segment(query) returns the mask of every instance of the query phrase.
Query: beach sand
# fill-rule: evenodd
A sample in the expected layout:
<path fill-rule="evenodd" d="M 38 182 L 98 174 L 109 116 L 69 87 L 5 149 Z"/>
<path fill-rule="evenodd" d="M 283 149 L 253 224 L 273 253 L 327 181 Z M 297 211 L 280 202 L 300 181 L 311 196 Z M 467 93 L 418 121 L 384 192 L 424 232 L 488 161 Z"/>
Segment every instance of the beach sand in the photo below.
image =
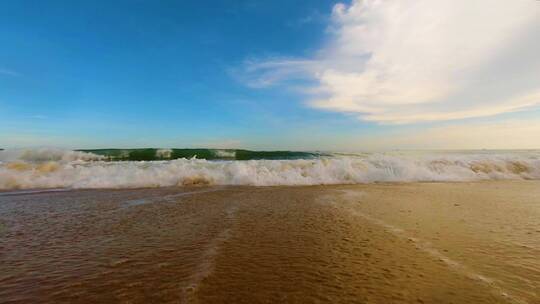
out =
<path fill-rule="evenodd" d="M 193 187 L 117 190 L 86 190 L 0 193 L 0 303 L 107 303 L 484 303 L 540 303 L 540 181 L 491 181 L 468 183 L 408 183 L 294 187 Z"/>

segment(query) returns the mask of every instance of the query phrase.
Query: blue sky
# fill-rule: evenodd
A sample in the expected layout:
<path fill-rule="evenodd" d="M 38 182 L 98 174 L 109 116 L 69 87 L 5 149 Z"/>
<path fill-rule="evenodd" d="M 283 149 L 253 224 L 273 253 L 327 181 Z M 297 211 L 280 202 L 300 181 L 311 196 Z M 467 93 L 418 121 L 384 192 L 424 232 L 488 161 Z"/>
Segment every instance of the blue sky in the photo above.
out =
<path fill-rule="evenodd" d="M 75 148 L 126 147 L 233 147 L 257 149 L 346 150 L 410 148 L 534 148 L 540 129 L 539 97 L 540 77 L 539 42 L 532 41 L 540 32 L 538 3 L 496 8 L 486 13 L 473 10 L 470 18 L 460 16 L 472 12 L 459 3 L 448 9 L 448 1 L 428 1 L 425 6 L 437 2 L 442 15 L 436 17 L 449 23 L 425 31 L 430 17 L 420 16 L 426 7 L 401 8 L 381 5 L 374 1 L 338 3 L 334 1 L 246 1 L 112 1 L 0 1 L 0 147 L 55 146 Z M 476 26 L 507 12 L 521 16 L 486 27 Z M 456 19 L 462 19 L 464 29 L 472 29 L 466 38 L 448 30 Z M 524 134 L 513 142 L 499 140 L 501 132 Z M 494 39 L 483 39 L 493 27 Z M 417 15 L 417 23 L 402 20 Z M 427 63 L 415 61 L 415 52 Z M 410 30 L 395 33 L 396 26 Z M 394 43 L 403 39 L 419 43 Z M 463 136 L 463 130 L 470 130 L 469 138 Z"/>

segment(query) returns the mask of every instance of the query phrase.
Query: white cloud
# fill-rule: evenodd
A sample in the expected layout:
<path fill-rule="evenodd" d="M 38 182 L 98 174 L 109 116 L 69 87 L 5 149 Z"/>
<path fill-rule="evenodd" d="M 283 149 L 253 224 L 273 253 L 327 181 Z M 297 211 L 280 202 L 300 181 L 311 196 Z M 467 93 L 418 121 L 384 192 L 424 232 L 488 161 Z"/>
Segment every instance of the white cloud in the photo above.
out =
<path fill-rule="evenodd" d="M 402 123 L 445 120 L 489 116 L 512 111 L 518 111 L 540 105 L 540 13 L 540 2 L 531 0 L 400 0 L 356 0 L 349 5 L 335 4 L 332 14 L 332 22 L 329 28 L 331 38 L 314 58 L 247 62 L 246 71 L 251 78 L 251 86 L 260 87 L 272 85 L 293 78 L 304 77 L 315 80 L 318 85 L 305 89 L 311 95 L 308 104 L 316 108 L 353 114 L 365 120 L 387 123 Z"/>
<path fill-rule="evenodd" d="M 311 69 L 311 67 L 317 65 L 317 61 L 286 59 L 275 59 L 277 60 L 263 61 L 250 60 L 246 61 L 243 71 L 239 72 L 235 70 L 233 71 L 233 75 L 237 77 L 248 86 L 254 88 L 262 88 L 270 86 L 284 79 L 292 79 L 302 77 L 303 73 Z"/>

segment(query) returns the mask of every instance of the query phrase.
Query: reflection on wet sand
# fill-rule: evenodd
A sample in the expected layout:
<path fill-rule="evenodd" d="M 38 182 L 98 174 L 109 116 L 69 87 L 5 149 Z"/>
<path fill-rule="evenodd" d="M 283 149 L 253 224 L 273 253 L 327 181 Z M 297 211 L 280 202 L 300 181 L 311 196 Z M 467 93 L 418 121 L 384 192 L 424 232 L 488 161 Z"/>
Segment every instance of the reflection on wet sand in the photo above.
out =
<path fill-rule="evenodd" d="M 203 187 L 115 190 L 93 190 L 5 193 L 0 196 L 0 303 L 46 302 L 93 303 L 111 302 L 134 303 L 162 302 L 185 303 L 316 303 L 320 302 L 337 303 L 538 303 L 540 299 L 540 206 L 540 182 L 534 181 L 507 182 L 382 184 L 346 186 L 280 187 Z"/>

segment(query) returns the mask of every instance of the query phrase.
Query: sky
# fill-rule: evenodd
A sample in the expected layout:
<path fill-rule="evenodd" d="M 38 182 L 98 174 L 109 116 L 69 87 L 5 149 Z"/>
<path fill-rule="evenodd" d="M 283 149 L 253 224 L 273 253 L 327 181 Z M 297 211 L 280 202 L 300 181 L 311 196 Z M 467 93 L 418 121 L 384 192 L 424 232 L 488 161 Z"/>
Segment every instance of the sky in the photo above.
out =
<path fill-rule="evenodd" d="M 304 1 L 286 0 L 145 1 L 141 0 L 89 1 L 0 1 L 0 148 L 13 148 L 45 146 L 69 148 L 190 147 L 343 151 L 404 149 L 540 149 L 540 0 L 424 0 Z"/>

